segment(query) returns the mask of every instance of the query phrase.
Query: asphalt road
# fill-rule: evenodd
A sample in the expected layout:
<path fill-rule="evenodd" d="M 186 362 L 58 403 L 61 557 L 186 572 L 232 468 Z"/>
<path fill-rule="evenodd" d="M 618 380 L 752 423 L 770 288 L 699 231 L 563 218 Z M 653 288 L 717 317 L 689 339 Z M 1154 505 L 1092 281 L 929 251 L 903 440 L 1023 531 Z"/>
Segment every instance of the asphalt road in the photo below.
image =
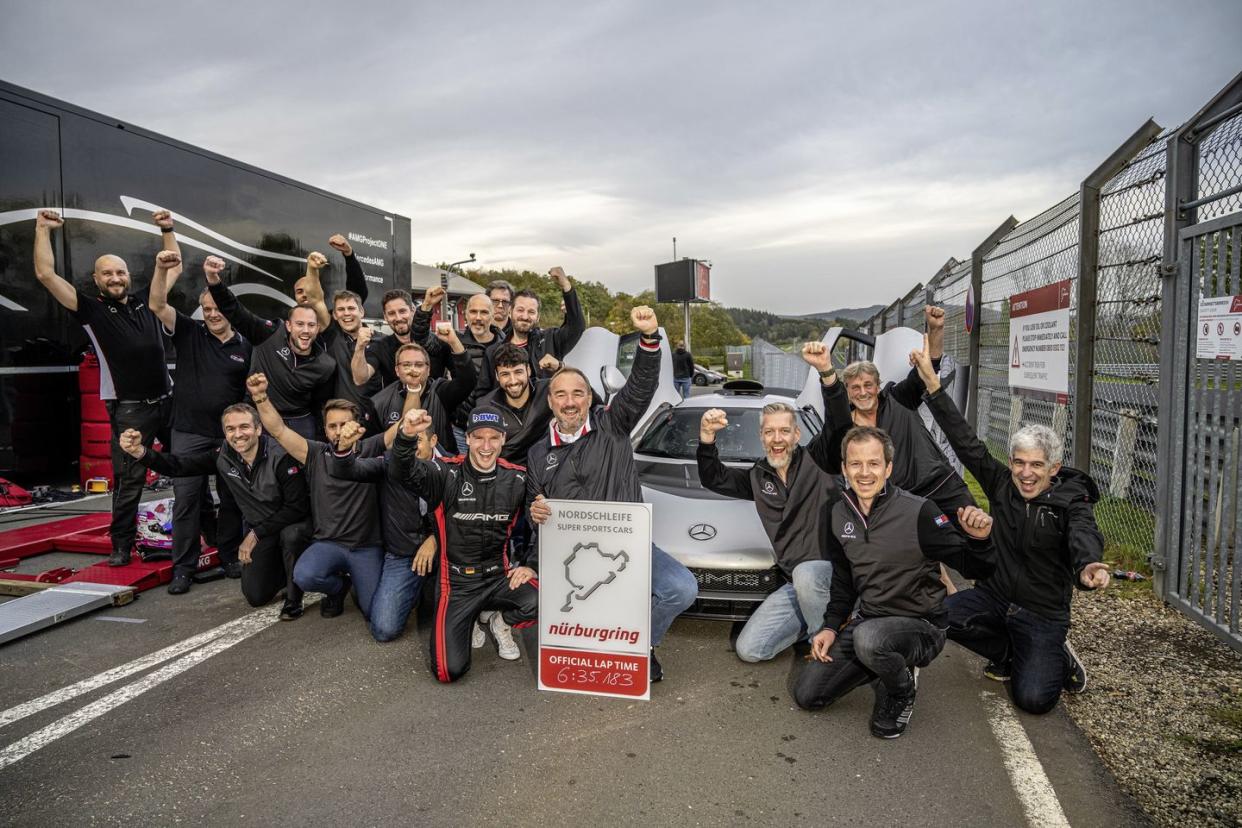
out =
<path fill-rule="evenodd" d="M 211 643 L 13 721 L 0 720 L 0 795 L 6 825 L 325 823 L 348 824 L 647 824 L 1020 825 L 1028 822 L 990 718 L 1001 686 L 981 678 L 979 659 L 952 645 L 923 673 L 916 713 L 905 737 L 888 743 L 869 736 L 870 691 L 857 691 L 830 711 L 813 715 L 794 709 L 785 687 L 791 656 L 761 665 L 742 664 L 729 650 L 727 624 L 679 619 L 660 653 L 669 676 L 644 703 L 536 691 L 527 663 L 502 662 L 490 641 L 460 684 L 441 687 L 428 672 L 425 629 L 383 646 L 372 641 L 352 603 L 340 619 L 323 620 L 314 609 L 295 623 L 252 621 L 254 634 L 211 655 Z M 28 702 L 249 614 L 235 582 L 221 580 L 176 597 L 154 589 L 129 606 L 97 612 L 0 648 L 4 709 Z M 1040 719 L 1018 716 L 1070 824 L 1078 826 L 1143 824 L 1142 816 L 1116 786 L 1069 719 L 1059 711 Z M 1030 766 L 1015 771 L 1020 781 L 1028 781 Z"/>

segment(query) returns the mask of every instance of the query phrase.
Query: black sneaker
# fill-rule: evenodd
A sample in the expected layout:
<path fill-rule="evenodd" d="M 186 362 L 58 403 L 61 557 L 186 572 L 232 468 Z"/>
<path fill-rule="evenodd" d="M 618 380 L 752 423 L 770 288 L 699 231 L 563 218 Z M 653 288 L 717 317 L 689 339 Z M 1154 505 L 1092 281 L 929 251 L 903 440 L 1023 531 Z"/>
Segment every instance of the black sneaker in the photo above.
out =
<path fill-rule="evenodd" d="M 1087 687 L 1088 680 L 1086 671 L 1069 641 L 1067 639 L 1063 646 L 1069 667 L 1063 682 L 1063 690 L 1068 693 L 1075 694 L 1084 692 Z"/>
<path fill-rule="evenodd" d="M 279 620 L 284 621 L 288 621 L 295 620 L 303 615 L 304 609 L 301 601 L 293 601 L 285 599 L 280 611 Z"/>
<path fill-rule="evenodd" d="M 221 568 L 225 576 L 230 579 L 240 579 L 242 575 L 242 564 L 238 561 L 231 561 L 226 563 L 221 564 Z"/>
<path fill-rule="evenodd" d="M 168 593 L 174 595 L 179 595 L 187 593 L 190 589 L 191 585 L 191 577 L 187 575 L 175 575 L 172 579 L 167 588 Z"/>
<path fill-rule="evenodd" d="M 883 704 L 877 704 L 877 715 L 873 715 L 870 727 L 872 735 L 879 738 L 894 739 L 903 734 L 912 715 L 917 691 L 917 681 L 918 667 L 911 669 L 911 687 L 908 693 L 900 695 L 890 695 L 886 693 Z"/>
<path fill-rule="evenodd" d="M 1009 661 L 999 662 L 989 661 L 984 668 L 984 676 L 990 679 L 1001 682 L 1005 682 L 1010 680 L 1012 676 L 1012 663 Z"/>
<path fill-rule="evenodd" d="M 131 561 L 131 551 L 128 549 L 115 549 L 109 557 L 107 562 L 109 566 L 114 567 L 127 566 Z"/>
<path fill-rule="evenodd" d="M 348 594 L 348 589 L 345 589 L 334 595 L 327 595 L 320 601 L 320 613 L 322 618 L 335 618 L 343 613 L 345 599 Z"/>
<path fill-rule="evenodd" d="M 649 679 L 650 683 L 657 683 L 662 681 L 663 675 L 662 666 L 656 656 L 654 649 L 653 647 L 650 652 L 650 658 Z"/>

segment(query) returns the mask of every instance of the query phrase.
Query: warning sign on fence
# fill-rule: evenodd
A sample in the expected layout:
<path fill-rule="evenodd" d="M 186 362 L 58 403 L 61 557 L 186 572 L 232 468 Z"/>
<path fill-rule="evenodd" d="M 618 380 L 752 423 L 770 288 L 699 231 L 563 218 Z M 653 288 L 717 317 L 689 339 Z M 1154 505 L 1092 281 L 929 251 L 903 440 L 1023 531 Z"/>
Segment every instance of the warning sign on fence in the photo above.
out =
<path fill-rule="evenodd" d="M 1242 359 L 1242 295 L 1220 297 L 1200 298 L 1198 319 L 1196 356 L 1201 359 L 1236 360 Z"/>
<path fill-rule="evenodd" d="M 1043 287 L 1010 296 L 1009 369 L 1009 386 L 1015 390 L 1055 398 L 1057 402 L 1067 402 L 1069 389 L 1070 307 L 1073 282 L 1066 280 Z"/>

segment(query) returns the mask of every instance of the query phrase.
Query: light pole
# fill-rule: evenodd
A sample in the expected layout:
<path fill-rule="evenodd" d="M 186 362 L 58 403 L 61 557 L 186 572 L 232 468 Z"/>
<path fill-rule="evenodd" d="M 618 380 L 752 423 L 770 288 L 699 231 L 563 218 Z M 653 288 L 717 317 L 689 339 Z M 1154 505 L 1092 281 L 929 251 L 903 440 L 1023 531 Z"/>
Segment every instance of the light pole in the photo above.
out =
<path fill-rule="evenodd" d="M 444 297 L 442 298 L 440 315 L 441 319 L 448 321 L 449 300 L 448 295 L 448 276 L 446 271 L 441 271 L 441 286 L 444 290 Z M 472 263 L 476 261 L 476 255 L 472 252 L 467 259 L 454 262 L 449 264 L 447 268 L 455 268 L 460 265 L 468 263 Z"/>

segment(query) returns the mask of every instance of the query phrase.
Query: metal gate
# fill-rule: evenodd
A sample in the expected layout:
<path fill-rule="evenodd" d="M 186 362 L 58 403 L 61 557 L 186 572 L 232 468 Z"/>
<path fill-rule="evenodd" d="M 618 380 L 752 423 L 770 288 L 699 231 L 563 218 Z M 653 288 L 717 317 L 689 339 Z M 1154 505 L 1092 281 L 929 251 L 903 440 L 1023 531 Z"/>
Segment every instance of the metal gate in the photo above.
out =
<path fill-rule="evenodd" d="M 1161 354 L 1159 514 L 1153 565 L 1165 600 L 1236 648 L 1242 651 L 1242 550 L 1242 365 L 1232 340 L 1242 345 L 1242 314 L 1231 316 L 1229 311 L 1242 309 L 1242 80 L 1242 75 L 1169 139 L 1165 245 L 1164 326 Z M 1203 299 L 1220 298 L 1223 308 L 1204 307 Z"/>

